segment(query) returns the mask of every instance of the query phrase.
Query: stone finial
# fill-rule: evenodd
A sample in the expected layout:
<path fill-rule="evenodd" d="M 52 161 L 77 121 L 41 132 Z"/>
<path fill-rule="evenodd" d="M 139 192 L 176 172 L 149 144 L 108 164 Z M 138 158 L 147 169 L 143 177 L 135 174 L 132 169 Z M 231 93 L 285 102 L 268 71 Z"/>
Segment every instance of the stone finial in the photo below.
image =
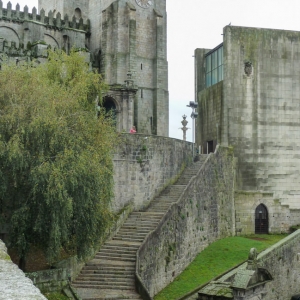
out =
<path fill-rule="evenodd" d="M 28 20 L 28 12 L 29 10 L 27 4 L 24 8 L 24 16 L 25 20 Z"/>
<path fill-rule="evenodd" d="M 7 18 L 11 18 L 12 12 L 12 6 L 11 2 L 8 2 L 7 5 Z"/>
<path fill-rule="evenodd" d="M 64 19 L 64 23 L 65 27 L 69 27 L 69 18 L 67 14 L 65 14 Z"/>
<path fill-rule="evenodd" d="M 91 26 L 90 19 L 87 19 L 87 30 L 85 31 L 90 31 Z"/>
<path fill-rule="evenodd" d="M 256 270 L 257 268 L 257 249 L 255 248 L 251 248 L 248 256 L 248 260 L 247 269 L 250 270 Z"/>
<path fill-rule="evenodd" d="M 41 23 L 45 23 L 45 10 L 43 9 L 41 9 L 40 13 Z"/>
<path fill-rule="evenodd" d="M 80 18 L 79 23 L 79 29 L 82 30 L 84 29 L 83 22 L 83 18 Z"/>
<path fill-rule="evenodd" d="M 54 25 L 53 22 L 53 13 L 51 9 L 48 13 L 49 23 L 49 25 L 53 26 Z"/>
<path fill-rule="evenodd" d="M 16 18 L 19 19 L 20 17 L 20 7 L 19 3 L 17 3 L 16 8 Z"/>
<path fill-rule="evenodd" d="M 75 14 L 72 19 L 72 27 L 76 29 L 76 19 Z"/>
<path fill-rule="evenodd" d="M 34 20 L 36 20 L 37 11 L 36 7 L 33 7 L 32 12 L 33 21 Z"/>
<path fill-rule="evenodd" d="M 59 11 L 56 15 L 56 26 L 60 28 L 61 26 L 61 15 Z"/>
<path fill-rule="evenodd" d="M 186 132 L 189 128 L 186 127 L 186 126 L 188 123 L 187 119 L 186 121 L 187 116 L 185 115 L 181 116 L 183 117 L 183 120 L 181 122 L 183 126 L 184 127 L 180 128 L 183 132 L 183 140 L 186 141 Z"/>

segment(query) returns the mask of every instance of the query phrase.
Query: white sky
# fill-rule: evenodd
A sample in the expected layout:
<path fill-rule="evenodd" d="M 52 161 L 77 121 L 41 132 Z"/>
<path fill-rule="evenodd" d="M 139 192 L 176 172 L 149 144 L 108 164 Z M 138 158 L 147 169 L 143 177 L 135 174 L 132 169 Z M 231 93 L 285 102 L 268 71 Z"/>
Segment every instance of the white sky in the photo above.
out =
<path fill-rule="evenodd" d="M 194 98 L 194 66 L 193 53 L 196 48 L 213 48 L 222 42 L 222 38 L 221 34 L 224 27 L 230 23 L 237 26 L 255 27 L 294 30 L 300 31 L 300 0 L 216 0 L 167 0 L 168 26 L 168 46 L 170 109 L 170 137 L 182 139 L 181 122 L 183 113 L 188 116 L 187 120 L 189 121 L 188 127 L 192 128 L 192 122 L 190 118 L 191 109 L 185 106 Z M 25 4 L 30 8 L 30 12 L 33 6 L 38 6 L 38 0 L 12 0 L 13 10 L 18 1 L 22 11 Z M 192 141 L 192 130 L 190 129 L 187 134 L 187 139 Z M 2 0 L 5 8 L 8 1 Z"/>

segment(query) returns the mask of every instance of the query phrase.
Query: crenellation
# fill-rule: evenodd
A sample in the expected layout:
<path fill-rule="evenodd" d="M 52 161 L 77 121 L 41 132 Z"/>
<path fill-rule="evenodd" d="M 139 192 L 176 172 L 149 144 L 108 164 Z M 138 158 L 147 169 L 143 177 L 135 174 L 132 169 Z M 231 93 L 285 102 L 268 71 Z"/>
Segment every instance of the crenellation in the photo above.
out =
<path fill-rule="evenodd" d="M 11 5 L 7 4 L 7 8 L 5 10 L 3 7 L 3 3 L 4 2 L 0 1 L 0 20 L 2 19 L 6 21 L 19 22 L 31 21 L 39 23 L 59 29 L 63 28 L 67 28 L 84 31 L 88 32 L 90 29 L 90 22 L 88 19 L 85 24 L 82 18 L 79 19 L 79 22 L 77 22 L 75 16 L 72 19 L 71 24 L 66 16 L 63 22 L 61 19 L 61 15 L 60 12 L 56 13 L 56 19 L 52 10 L 49 11 L 47 17 L 45 10 L 41 8 L 40 15 L 37 14 L 37 10 L 34 6 L 31 13 L 30 13 L 27 5 L 25 6 L 23 11 L 20 11 L 20 7 L 18 3 L 15 10 L 11 10 Z M 59 18 L 58 16 L 59 13 Z"/>

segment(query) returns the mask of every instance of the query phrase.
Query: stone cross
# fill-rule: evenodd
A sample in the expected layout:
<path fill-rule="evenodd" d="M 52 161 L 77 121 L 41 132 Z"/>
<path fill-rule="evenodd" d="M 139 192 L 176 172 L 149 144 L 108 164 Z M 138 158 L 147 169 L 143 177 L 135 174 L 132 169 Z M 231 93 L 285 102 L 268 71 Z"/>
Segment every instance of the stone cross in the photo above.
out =
<path fill-rule="evenodd" d="M 180 128 L 183 132 L 183 140 L 186 141 L 186 131 L 190 128 L 188 128 L 185 126 L 189 123 L 188 122 L 186 119 L 187 116 L 185 115 L 181 116 L 183 117 L 183 120 L 181 122 L 183 126 L 184 127 Z"/>

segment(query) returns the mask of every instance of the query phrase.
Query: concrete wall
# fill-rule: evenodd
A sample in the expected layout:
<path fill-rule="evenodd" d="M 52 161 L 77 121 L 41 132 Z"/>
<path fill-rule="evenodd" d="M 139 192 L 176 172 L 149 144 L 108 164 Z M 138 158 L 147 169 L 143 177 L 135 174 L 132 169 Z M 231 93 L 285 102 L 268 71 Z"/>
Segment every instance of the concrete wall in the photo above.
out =
<path fill-rule="evenodd" d="M 270 192 L 274 193 L 274 198 L 279 199 L 281 204 L 288 205 L 292 209 L 300 209 L 300 180 L 299 176 L 300 162 L 300 87 L 299 83 L 300 67 L 300 32 L 228 26 L 224 28 L 224 108 L 222 128 L 222 143 L 233 145 L 235 154 L 238 158 L 239 175 L 238 188 L 242 190 L 254 190 Z M 247 75 L 245 71 L 245 62 L 252 62 L 252 73 Z"/>
<path fill-rule="evenodd" d="M 8 254 L 7 255 L 7 250 L 3 242 L 0 239 L 0 299 L 19 300 L 47 300 L 36 287 L 35 287 L 30 279 L 25 277 L 25 275 L 11 260 Z"/>
<path fill-rule="evenodd" d="M 196 142 L 203 146 L 207 140 L 217 139 L 220 144 L 224 146 L 231 145 L 238 160 L 237 182 L 236 189 L 242 192 L 236 194 L 236 206 L 238 219 L 237 230 L 244 233 L 253 233 L 253 211 L 260 201 L 266 204 L 270 216 L 269 225 L 269 232 L 277 232 L 288 231 L 289 226 L 299 224 L 300 214 L 300 179 L 299 175 L 300 161 L 300 89 L 299 81 L 300 71 L 300 32 L 268 29 L 225 26 L 223 40 L 224 54 L 224 81 L 205 89 L 205 49 L 196 49 L 196 89 L 199 106 L 199 116 L 197 120 Z M 252 196 L 244 197 L 249 191 Z"/>
<path fill-rule="evenodd" d="M 198 93 L 198 107 L 197 111 L 201 117 L 197 121 L 196 126 L 196 140 L 201 141 L 202 153 L 207 153 L 207 141 L 214 141 L 215 145 L 220 139 L 220 133 L 222 113 L 223 93 L 223 83 L 222 81 L 208 88 L 203 90 Z"/>
<path fill-rule="evenodd" d="M 179 140 L 151 135 L 133 134 L 122 134 L 121 142 L 115 152 L 113 161 L 114 165 L 115 199 L 112 205 L 114 210 L 117 211 L 130 204 L 137 210 L 147 206 L 153 198 L 181 172 L 185 166 L 192 162 L 192 143 L 186 142 Z"/>
<path fill-rule="evenodd" d="M 173 204 L 154 232 L 150 233 L 138 252 L 137 272 L 151 296 L 156 294 L 179 275 L 195 257 L 199 253 L 209 244 L 217 239 L 228 236 L 234 233 L 234 212 L 233 193 L 235 160 L 230 149 L 220 148 L 215 155 L 211 154 L 199 171 L 197 176 L 193 177 L 182 195 L 176 204 Z"/>

